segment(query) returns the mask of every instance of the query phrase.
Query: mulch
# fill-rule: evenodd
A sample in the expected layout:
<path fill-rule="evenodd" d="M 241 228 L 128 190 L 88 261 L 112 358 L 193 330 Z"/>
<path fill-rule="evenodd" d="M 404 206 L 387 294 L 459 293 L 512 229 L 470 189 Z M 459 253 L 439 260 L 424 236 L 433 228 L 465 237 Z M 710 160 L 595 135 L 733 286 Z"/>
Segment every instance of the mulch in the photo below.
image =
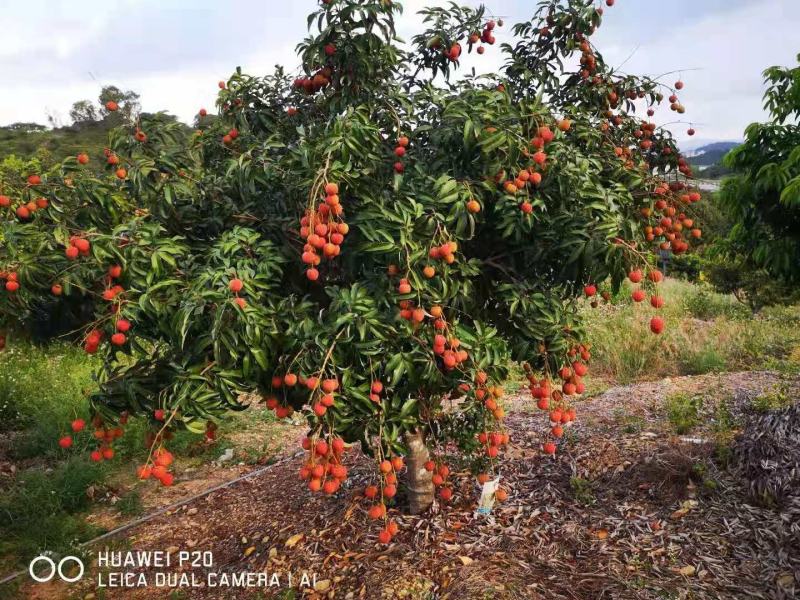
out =
<path fill-rule="evenodd" d="M 715 408 L 723 399 L 744 428 L 749 398 L 782 382 L 797 395 L 798 380 L 785 381 L 777 373 L 757 372 L 677 378 L 614 388 L 579 405 L 578 420 L 569 430 L 555 459 L 545 458 L 539 450 L 546 418 L 523 393 L 510 398 L 507 422 L 512 441 L 503 463 L 503 485 L 509 492 L 509 500 L 495 507 L 489 519 L 472 515 L 480 492 L 474 478 L 460 473 L 453 500 L 420 518 L 390 511 L 401 530 L 388 548 L 375 543 L 380 526 L 368 520 L 359 492 L 374 468 L 367 458 L 354 452 L 347 458 L 351 476 L 336 497 L 311 495 L 297 476 L 301 457 L 281 463 L 259 476 L 212 493 L 128 531 L 115 548 L 213 551 L 214 571 L 232 573 L 244 571 L 277 573 L 284 585 L 292 572 L 297 596 L 288 596 L 285 587 L 239 589 L 190 588 L 175 598 L 224 599 L 271 597 L 299 598 L 518 599 L 792 598 L 800 588 L 800 536 L 786 507 L 763 507 L 749 500 L 747 483 L 733 468 L 723 469 L 713 460 Z M 686 436 L 675 435 L 664 418 L 663 399 L 676 391 L 703 394 L 702 424 Z M 91 578 L 71 588 L 28 587 L 24 597 L 85 597 L 95 592 Z M 167 598 L 170 590 L 151 588 L 109 591 L 105 597 L 138 599 Z M 316 586 L 299 587 L 303 572 L 316 577 Z"/>

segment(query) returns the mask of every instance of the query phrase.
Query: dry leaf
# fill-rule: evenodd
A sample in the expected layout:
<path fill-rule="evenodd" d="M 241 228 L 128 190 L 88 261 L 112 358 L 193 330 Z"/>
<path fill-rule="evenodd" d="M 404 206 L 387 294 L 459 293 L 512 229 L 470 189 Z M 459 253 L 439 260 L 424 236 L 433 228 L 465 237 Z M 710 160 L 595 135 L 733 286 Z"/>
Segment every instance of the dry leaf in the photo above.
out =
<path fill-rule="evenodd" d="M 674 520 L 680 519 L 687 515 L 689 513 L 689 509 L 685 508 L 683 508 L 675 511 L 671 514 L 670 518 Z"/>
<path fill-rule="evenodd" d="M 304 536 L 301 532 L 300 534 L 296 534 L 292 536 L 285 542 L 285 546 L 288 547 L 292 547 L 296 545 Z"/>
<path fill-rule="evenodd" d="M 327 579 L 321 580 L 316 582 L 314 586 L 315 591 L 323 593 L 330 589 L 331 581 Z"/>
<path fill-rule="evenodd" d="M 695 567 L 691 565 L 686 565 L 688 566 L 681 567 L 678 572 L 682 575 L 687 576 L 691 576 L 695 574 L 696 569 Z"/>
<path fill-rule="evenodd" d="M 244 557 L 247 557 L 255 551 L 256 547 L 255 546 L 251 546 L 244 550 Z"/>
<path fill-rule="evenodd" d="M 464 556 L 459 556 L 459 558 L 464 566 L 468 566 L 474 562 L 470 557 Z"/>

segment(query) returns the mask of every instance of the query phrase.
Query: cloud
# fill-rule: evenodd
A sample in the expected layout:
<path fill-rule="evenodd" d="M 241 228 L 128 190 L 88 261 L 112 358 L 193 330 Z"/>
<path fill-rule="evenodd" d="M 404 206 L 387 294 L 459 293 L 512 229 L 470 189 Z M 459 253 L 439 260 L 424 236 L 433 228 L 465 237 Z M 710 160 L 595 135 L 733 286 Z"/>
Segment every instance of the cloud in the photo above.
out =
<path fill-rule="evenodd" d="M 226 78 L 238 64 L 252 74 L 266 74 L 278 63 L 292 69 L 299 63 L 294 54 L 294 45 L 307 34 L 305 15 L 319 5 L 313 0 L 265 3 L 260 0 L 172 0 L 168 3 L 160 0 L 84 0 L 80 3 L 52 0 L 29 0 L 4 7 L 4 35 L 0 37 L 0 68 L 7 93 L 0 95 L 0 124 L 26 120 L 44 122 L 47 114 L 57 113 L 64 121 L 74 100 L 97 97 L 101 85 L 111 84 L 140 92 L 144 110 L 166 110 L 189 122 L 201 106 L 214 107 L 217 80 Z M 762 70 L 773 64 L 791 64 L 797 52 L 795 28 L 800 21 L 800 3 L 795 0 L 705 0 L 699 3 L 687 0 L 619 2 L 608 13 L 595 41 L 609 63 L 620 64 L 633 52 L 623 69 L 629 72 L 657 74 L 681 68 L 686 87 L 680 98 L 687 107 L 686 120 L 691 120 L 702 137 L 712 139 L 737 139 L 747 124 L 761 117 Z M 497 30 L 498 43 L 482 56 L 465 57 L 463 66 L 481 73 L 494 71 L 503 63 L 498 45 L 510 37 L 509 26 Z M 493 13 L 510 23 L 529 18 L 534 10 L 530 0 L 488 0 Z M 431 3 L 427 0 L 406 0 L 397 32 L 407 40 L 421 28 L 418 10 Z M 673 120 L 674 114 L 662 108 L 655 117 L 661 122 Z M 679 137 L 685 137 L 686 124 L 671 126 Z M 664 79 L 673 84 L 675 75 Z"/>
<path fill-rule="evenodd" d="M 761 74 L 766 67 L 776 64 L 793 65 L 797 52 L 797 26 L 800 21 L 800 3 L 793 0 L 761 0 L 737 4 L 733 9 L 718 8 L 698 18 L 688 1 L 671 3 L 679 6 L 686 12 L 665 27 L 656 18 L 656 9 L 650 8 L 651 19 L 642 21 L 633 30 L 628 23 L 620 25 L 614 23 L 614 15 L 610 13 L 595 39 L 610 64 L 619 64 L 634 52 L 624 66 L 625 72 L 657 74 L 684 69 L 661 80 L 671 86 L 679 78 L 687 85 L 679 95 L 688 112 L 680 118 L 692 123 L 698 134 L 711 139 L 741 139 L 744 128 L 750 123 L 765 117 L 761 99 L 764 88 Z M 654 117 L 660 123 L 673 121 L 678 116 L 663 106 Z M 670 126 L 680 140 L 687 140 L 685 123 Z"/>

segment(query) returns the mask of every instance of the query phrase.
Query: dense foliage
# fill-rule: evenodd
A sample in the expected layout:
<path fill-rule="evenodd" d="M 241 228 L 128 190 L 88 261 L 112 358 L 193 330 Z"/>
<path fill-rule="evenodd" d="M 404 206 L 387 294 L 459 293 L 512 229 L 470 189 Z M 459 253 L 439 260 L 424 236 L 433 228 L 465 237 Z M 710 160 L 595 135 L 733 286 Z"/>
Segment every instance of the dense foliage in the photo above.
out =
<path fill-rule="evenodd" d="M 700 232 L 692 222 L 690 205 L 700 197 L 684 183 L 690 172 L 669 133 L 635 114 L 664 100 L 663 83 L 613 72 L 588 40 L 603 18 L 591 0 L 545 0 L 530 21 L 513 26 L 515 43 L 502 46 L 505 68 L 489 77 L 456 76 L 462 53 L 491 50 L 497 24 L 484 10 L 453 5 L 425 10 L 426 28 L 406 48 L 397 42 L 393 23 L 401 4 L 384 0 L 330 0 L 307 19 L 316 32 L 298 46 L 304 73 L 294 79 L 281 70 L 262 78 L 237 72 L 220 86 L 216 117 L 200 110 L 194 135 L 166 115 L 142 115 L 133 126 L 113 130 L 104 157 L 81 155 L 65 160 L 59 172 L 42 178 L 38 172 L 5 187 L 0 257 L 6 291 L 0 292 L 0 316 L 7 327 L 23 331 L 38 314 L 68 301 L 90 307 L 92 315 L 79 330 L 85 350 L 103 357 L 99 391 L 93 398 L 99 460 L 119 432 L 115 424 L 137 415 L 152 421 L 155 467 L 142 468 L 169 483 L 169 455 L 161 445 L 175 426 L 214 435 L 214 420 L 226 411 L 246 408 L 245 392 L 256 392 L 281 418 L 301 410 L 309 423 L 309 463 L 303 473 L 311 488 L 333 493 L 347 473 L 339 460 L 345 442 L 358 442 L 381 462 L 383 497 L 392 498 L 409 440 L 422 438 L 440 462 L 457 446 L 471 458 L 475 472 L 490 473 L 504 442 L 501 383 L 511 360 L 525 363 L 533 394 L 553 422 L 543 449 L 552 454 L 574 410 L 591 354 L 577 311 L 581 295 L 595 302 L 630 274 L 637 302 L 660 281 L 651 248 L 682 253 Z M 440 465 L 433 477 L 447 499 L 447 469 Z M 107 164 L 108 176 L 96 176 L 86 166 L 99 159 Z M 684 112 L 674 90 L 669 91 L 672 110 Z M 660 333 L 665 322 L 654 315 L 649 328 Z M 651 303 L 656 310 L 664 301 L 653 291 Z"/>
<path fill-rule="evenodd" d="M 775 302 L 792 302 L 798 298 L 797 285 L 800 280 L 800 127 L 797 122 L 800 115 L 800 67 L 791 68 L 771 67 L 764 72 L 767 89 L 763 100 L 772 120 L 765 123 L 754 123 L 747 128 L 745 142 L 727 155 L 724 163 L 737 174 L 725 180 L 720 195 L 722 203 L 733 223 L 730 234 L 718 244 L 718 254 L 723 259 L 711 272 L 712 279 L 720 289 L 740 293 L 756 307 Z"/>

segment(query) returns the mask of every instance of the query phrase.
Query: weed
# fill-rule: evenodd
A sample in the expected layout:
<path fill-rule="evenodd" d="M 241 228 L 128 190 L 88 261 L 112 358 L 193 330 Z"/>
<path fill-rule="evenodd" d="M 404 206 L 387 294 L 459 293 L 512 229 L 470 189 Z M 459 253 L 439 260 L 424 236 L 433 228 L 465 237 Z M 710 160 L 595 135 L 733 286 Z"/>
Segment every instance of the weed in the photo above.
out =
<path fill-rule="evenodd" d="M 35 469 L 26 471 L 19 475 L 6 490 L 0 491 L 0 531 L 4 532 L 0 538 L 0 554 L 11 553 L 23 562 L 45 550 L 63 551 L 70 548 L 73 540 L 86 538 L 95 533 L 94 528 L 84 522 L 78 515 L 90 505 L 90 488 L 102 482 L 105 472 L 103 467 L 92 463 L 84 456 L 74 456 L 52 469 Z"/>
<path fill-rule="evenodd" d="M 692 396 L 682 393 L 678 393 L 670 396 L 666 399 L 665 406 L 668 420 L 677 434 L 685 434 L 692 430 L 699 422 L 699 413 L 702 407 L 703 401 L 701 396 Z"/>
<path fill-rule="evenodd" d="M 764 413 L 782 409 L 791 405 L 792 399 L 785 387 L 776 387 L 761 394 L 754 399 L 751 404 L 752 408 L 757 412 Z"/>
<path fill-rule="evenodd" d="M 623 408 L 616 408 L 613 412 L 615 420 L 619 425 L 623 433 L 630 434 L 635 434 L 640 432 L 644 429 L 645 423 L 644 419 L 640 416 L 628 414 Z"/>
<path fill-rule="evenodd" d="M 585 506 L 593 505 L 596 501 L 594 496 L 591 482 L 579 477 L 570 477 L 570 486 L 576 502 Z"/>
<path fill-rule="evenodd" d="M 120 513 L 127 516 L 136 516 L 143 513 L 144 509 L 141 497 L 137 490 L 132 490 L 121 497 L 115 506 Z"/>

